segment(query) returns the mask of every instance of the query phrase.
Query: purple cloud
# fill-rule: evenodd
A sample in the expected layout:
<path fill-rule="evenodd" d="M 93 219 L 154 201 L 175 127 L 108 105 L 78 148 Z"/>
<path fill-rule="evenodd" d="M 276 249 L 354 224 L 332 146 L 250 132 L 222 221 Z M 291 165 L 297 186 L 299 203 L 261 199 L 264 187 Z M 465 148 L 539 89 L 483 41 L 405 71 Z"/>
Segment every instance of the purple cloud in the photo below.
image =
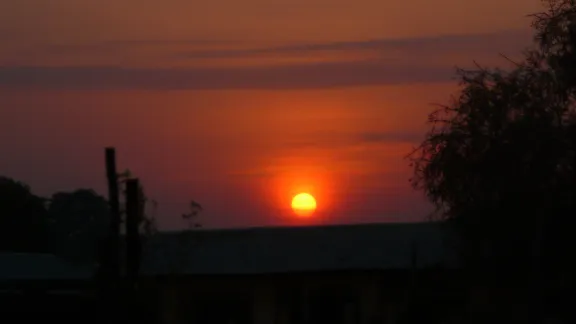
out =
<path fill-rule="evenodd" d="M 298 53 L 303 54 L 321 51 L 347 51 L 364 50 L 387 51 L 391 50 L 421 53 L 432 53 L 456 51 L 472 51 L 487 50 L 491 52 L 504 51 L 518 51 L 530 43 L 532 35 L 530 30 L 511 30 L 492 33 L 467 35 L 463 34 L 391 39 L 377 39 L 361 41 L 336 42 L 308 44 L 241 50 L 198 50 L 186 52 L 180 55 L 187 58 L 234 58 L 265 54 L 283 54 Z"/>
<path fill-rule="evenodd" d="M 361 59 L 323 63 L 297 63 L 289 65 L 230 67 L 219 66 L 211 67 L 173 68 L 132 68 L 97 66 L 0 66 L 0 86 L 6 88 L 79 89 L 152 89 L 156 90 L 211 89 L 298 89 L 327 88 L 397 84 L 445 82 L 453 80 L 454 66 L 426 61 L 428 56 L 459 51 L 470 51 L 470 61 L 476 58 L 473 53 L 489 51 L 495 55 L 500 52 L 515 50 L 519 53 L 522 48 L 529 44 L 529 33 L 522 31 L 509 31 L 499 33 L 480 35 L 450 35 L 431 37 L 314 44 L 247 50 L 219 50 L 173 53 L 191 58 L 236 58 L 265 53 L 288 54 L 293 51 L 303 54 L 319 51 L 351 51 L 365 49 L 377 50 L 384 53 L 388 50 L 399 50 L 406 55 L 393 59 Z M 127 42 L 116 43 L 101 43 L 102 49 L 146 43 L 146 41 Z M 159 41 L 149 41 L 155 45 Z"/>
<path fill-rule="evenodd" d="M 32 88 L 77 90 L 90 89 L 144 89 L 167 90 L 194 89 L 284 89 L 315 88 L 327 88 L 372 85 L 413 83 L 422 82 L 439 82 L 451 80 L 454 71 L 451 67 L 397 66 L 392 62 L 382 61 L 353 61 L 347 62 L 312 64 L 303 64 L 286 66 L 228 68 L 149 69 L 135 68 L 105 67 L 43 67 L 39 66 L 17 67 L 0 67 L 0 86 L 6 88 Z"/>

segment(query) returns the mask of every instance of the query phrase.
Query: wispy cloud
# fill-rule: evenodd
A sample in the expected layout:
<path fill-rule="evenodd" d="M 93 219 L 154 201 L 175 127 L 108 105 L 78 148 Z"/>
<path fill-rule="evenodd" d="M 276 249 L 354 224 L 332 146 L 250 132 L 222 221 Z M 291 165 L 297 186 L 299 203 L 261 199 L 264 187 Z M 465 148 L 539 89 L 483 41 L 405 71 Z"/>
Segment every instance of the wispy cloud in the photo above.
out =
<path fill-rule="evenodd" d="M 261 148 L 268 151 L 274 147 L 281 147 L 282 150 L 292 150 L 301 152 L 307 149 L 311 149 L 317 152 L 320 150 L 336 150 L 360 148 L 369 149 L 373 148 L 380 149 L 381 145 L 400 144 L 414 144 L 420 142 L 423 136 L 422 131 L 410 130 L 404 131 L 384 131 L 362 132 L 326 132 L 318 131 L 298 134 L 290 138 L 286 138 L 279 144 L 276 140 L 272 146 L 265 139 Z M 251 147 L 258 146 L 258 142 L 251 141 Z"/>
<path fill-rule="evenodd" d="M 451 60 L 435 60 L 433 56 L 450 56 L 459 51 L 470 54 L 470 62 L 482 53 L 519 52 L 529 44 L 529 33 L 521 30 L 481 35 L 450 35 L 422 38 L 391 39 L 295 45 L 249 49 L 240 49 L 219 44 L 215 45 L 208 40 L 198 40 L 185 43 L 201 44 L 206 50 L 183 50 L 178 47 L 167 53 L 174 60 L 185 57 L 192 60 L 213 59 L 235 59 L 269 54 L 278 57 L 299 53 L 302 57 L 312 56 L 317 52 L 343 51 L 352 53 L 365 50 L 383 54 L 379 56 L 361 54 L 337 56 L 329 61 L 320 59 L 304 62 L 279 63 L 272 60 L 264 64 L 253 65 L 248 63 L 234 66 L 228 64 L 190 65 L 173 68 L 150 68 L 107 66 L 86 64 L 82 66 L 12 65 L 0 66 L 0 86 L 7 88 L 88 89 L 295 89 L 327 88 L 395 84 L 444 82 L 452 80 L 455 63 Z M 102 50 L 137 46 L 141 44 L 156 45 L 167 43 L 163 41 L 127 41 L 102 43 L 94 47 Z M 64 52 L 75 52 L 78 48 L 64 46 L 52 48 Z M 393 51 L 395 56 L 384 55 Z"/>
<path fill-rule="evenodd" d="M 369 85 L 396 84 L 423 82 L 439 82 L 451 80 L 453 71 L 448 67 L 443 68 L 420 66 L 395 66 L 394 62 L 378 61 L 361 61 L 318 64 L 305 64 L 285 66 L 234 68 L 199 68 L 147 69 L 111 67 L 0 67 L 0 86 L 7 88 L 34 88 L 79 90 L 86 89 L 146 89 L 150 90 L 217 89 L 281 89 L 326 88 Z"/>
<path fill-rule="evenodd" d="M 391 142 L 414 143 L 418 142 L 422 140 L 422 132 L 413 132 L 407 131 L 405 132 L 369 132 L 360 134 L 359 139 L 360 142 L 371 143 L 384 143 Z"/>
<path fill-rule="evenodd" d="M 116 40 L 82 44 L 51 44 L 33 48 L 34 51 L 45 54 L 77 54 L 88 51 L 93 52 L 104 53 L 114 51 L 130 50 L 141 47 L 158 47 L 179 46 L 202 47 L 202 48 L 212 46 L 227 46 L 238 45 L 243 43 L 239 41 L 223 40 L 201 39 L 195 39 L 183 40 L 179 39 L 171 40 L 149 39 L 144 39 L 140 40 Z"/>
<path fill-rule="evenodd" d="M 500 32 L 468 35 L 463 34 L 391 39 L 378 39 L 359 41 L 337 42 L 306 44 L 238 50 L 204 50 L 185 52 L 181 54 L 188 58 L 234 58 L 254 55 L 271 54 L 309 53 L 323 51 L 356 51 L 360 50 L 416 52 L 421 55 L 426 53 L 431 54 L 440 52 L 444 53 L 457 50 L 462 51 L 469 51 L 488 50 L 492 52 L 496 49 L 500 51 L 516 51 L 526 46 L 530 42 L 531 34 L 529 30 L 512 30 Z"/>

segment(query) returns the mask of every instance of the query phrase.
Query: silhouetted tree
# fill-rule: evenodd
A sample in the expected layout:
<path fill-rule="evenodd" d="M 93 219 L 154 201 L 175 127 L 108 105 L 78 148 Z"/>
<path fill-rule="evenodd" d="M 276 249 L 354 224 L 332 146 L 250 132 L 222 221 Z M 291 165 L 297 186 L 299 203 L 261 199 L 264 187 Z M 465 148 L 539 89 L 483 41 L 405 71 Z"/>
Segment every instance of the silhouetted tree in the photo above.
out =
<path fill-rule="evenodd" d="M 104 249 L 109 228 L 108 224 L 110 220 L 109 205 L 107 199 L 90 189 L 79 189 L 69 192 L 59 192 L 54 194 L 48 199 L 34 195 L 26 184 L 6 177 L 0 177 L 0 251 L 52 253 L 63 257 L 81 262 L 100 262 Z M 157 233 L 155 218 L 157 203 L 146 195 L 143 187 L 140 186 L 141 209 L 140 230 L 143 241 Z M 181 216 L 194 228 L 199 227 L 197 216 L 203 207 L 193 200 L 190 204 L 190 211 Z M 128 170 L 118 176 L 121 191 L 125 199 L 125 181 L 132 176 Z M 126 216 L 122 201 L 121 215 L 123 224 Z M 187 255 L 188 251 L 184 250 L 182 254 Z"/>
<path fill-rule="evenodd" d="M 197 219 L 200 213 L 202 212 L 203 208 L 199 203 L 193 200 L 191 200 L 189 204 L 189 210 L 188 212 L 181 215 L 182 219 L 186 221 L 190 229 L 196 228 L 200 228 L 202 224 L 198 222 Z"/>
<path fill-rule="evenodd" d="M 106 236 L 107 227 L 110 220 L 109 207 L 106 199 L 90 189 L 79 189 L 72 192 L 59 192 L 52 195 L 48 209 L 48 213 L 51 221 L 50 230 L 51 243 L 53 250 L 56 254 L 86 261 L 91 260 L 95 260 L 98 256 L 98 250 L 100 244 Z"/>
<path fill-rule="evenodd" d="M 472 70 L 458 70 L 462 90 L 449 104 L 428 115 L 432 127 L 422 144 L 410 155 L 414 168 L 413 186 L 423 191 L 436 207 L 434 216 L 447 221 L 457 229 L 458 237 L 457 244 L 463 264 L 494 285 L 517 283 L 516 296 L 545 297 L 553 293 L 549 279 L 564 274 L 570 274 L 574 271 L 572 259 L 575 251 L 576 189 L 576 113 L 574 96 L 576 84 L 576 5 L 574 0 L 547 0 L 547 12 L 534 15 L 535 47 L 526 51 L 524 59 L 508 70 L 491 69 L 478 66 Z M 525 312 L 531 317 L 535 313 Z"/>
<path fill-rule="evenodd" d="M 532 62 L 537 62 L 541 64 L 545 64 L 553 74 L 559 88 L 558 95 L 562 95 L 564 100 L 569 100 L 571 95 L 573 97 L 576 84 L 576 4 L 574 0 L 541 0 L 547 7 L 546 11 L 532 15 L 534 19 L 533 24 L 535 31 L 535 40 L 538 46 L 538 50 L 529 52 Z"/>
<path fill-rule="evenodd" d="M 44 199 L 33 194 L 28 185 L 10 178 L 0 176 L 0 250 L 20 252 L 45 252 L 47 247 L 46 244 L 46 231 L 47 221 L 45 203 Z"/>
<path fill-rule="evenodd" d="M 72 192 L 61 192 L 54 194 L 50 200 L 49 209 L 49 216 L 51 221 L 50 232 L 53 250 L 56 254 L 82 261 L 97 261 L 101 255 L 103 246 L 107 237 L 108 226 L 110 220 L 109 205 L 105 197 L 101 196 L 91 189 L 79 189 Z M 140 229 L 144 238 L 156 233 L 156 226 L 153 211 L 157 204 L 145 195 L 142 185 L 140 189 L 141 196 Z M 120 188 L 125 197 L 125 190 L 124 186 L 126 179 L 131 177 L 130 171 L 126 171 L 119 175 Z M 125 214 L 124 203 L 122 203 L 121 214 L 123 224 L 125 220 Z"/>

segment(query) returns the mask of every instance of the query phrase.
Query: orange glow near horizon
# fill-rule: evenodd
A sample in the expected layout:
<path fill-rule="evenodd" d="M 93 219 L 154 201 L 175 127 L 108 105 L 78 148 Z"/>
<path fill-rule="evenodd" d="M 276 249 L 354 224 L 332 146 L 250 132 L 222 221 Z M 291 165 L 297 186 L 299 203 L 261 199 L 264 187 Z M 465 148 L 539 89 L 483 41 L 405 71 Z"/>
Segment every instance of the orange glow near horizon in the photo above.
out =
<path fill-rule="evenodd" d="M 30 5 L 31 1 L 0 1 L 0 35 L 10 35 L 0 39 L 0 114 L 4 122 L 0 130 L 1 174 L 27 183 L 38 195 L 49 196 L 58 191 L 89 187 L 105 194 L 106 188 L 102 176 L 102 148 L 112 145 L 117 148 L 119 168 L 129 168 L 146 182 L 147 191 L 158 203 L 158 227 L 163 230 L 182 230 L 181 213 L 188 210 L 190 198 L 203 205 L 201 224 L 208 228 L 268 226 L 312 226 L 337 223 L 420 220 L 433 206 L 407 182 L 413 171 L 405 157 L 424 139 L 430 125 L 426 123 L 428 114 L 437 108 L 430 103 L 448 104 L 461 88 L 450 75 L 456 66 L 466 69 L 476 61 L 486 66 L 507 68 L 508 62 L 499 53 L 514 59 L 533 44 L 527 14 L 543 10 L 540 1 L 496 0 L 472 1 L 450 0 L 428 1 L 335 0 L 330 2 L 317 0 L 238 0 L 205 1 L 200 5 L 190 1 L 170 0 L 161 2 L 125 0 L 103 2 L 94 0 L 51 0 L 49 5 Z M 308 215 L 298 214 L 290 202 L 301 192 L 313 196 L 318 208 Z M 27 161 L 39 161 L 41 167 L 29 168 Z"/>
<path fill-rule="evenodd" d="M 292 198 L 291 206 L 295 213 L 299 216 L 304 217 L 308 217 L 313 214 L 317 207 L 316 199 L 311 195 L 307 193 L 300 193 Z"/>
<path fill-rule="evenodd" d="M 332 160 L 330 156 L 321 156 L 320 151 L 316 153 L 300 151 L 301 152 L 285 152 L 288 154 L 294 154 L 294 156 L 281 158 L 270 161 L 270 166 L 264 169 L 269 173 L 268 179 L 260 184 L 262 189 L 267 193 L 272 208 L 279 208 L 281 211 L 279 216 L 290 223 L 295 221 L 294 216 L 295 211 L 292 205 L 287 203 L 291 203 L 293 198 L 299 194 L 306 193 L 314 197 L 317 202 L 321 202 L 322 208 L 322 215 L 330 210 L 333 192 L 341 185 L 341 180 L 332 168 L 322 166 L 331 165 Z M 314 221 L 319 221 L 320 215 L 315 215 Z M 298 157 L 298 153 L 303 155 Z"/>

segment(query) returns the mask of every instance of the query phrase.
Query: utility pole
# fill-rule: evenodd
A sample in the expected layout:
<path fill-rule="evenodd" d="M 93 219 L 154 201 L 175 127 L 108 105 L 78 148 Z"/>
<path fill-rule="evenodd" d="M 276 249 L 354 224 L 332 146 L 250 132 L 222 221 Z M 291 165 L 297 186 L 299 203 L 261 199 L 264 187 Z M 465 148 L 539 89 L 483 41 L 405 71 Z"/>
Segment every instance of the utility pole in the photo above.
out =
<path fill-rule="evenodd" d="M 127 319 L 131 322 L 140 322 L 142 311 L 139 306 L 140 302 L 138 294 L 138 275 L 140 263 L 141 249 L 141 245 L 139 231 L 139 222 L 142 216 L 142 208 L 141 210 L 142 201 L 140 193 L 140 185 L 138 179 L 128 179 L 126 182 L 126 211 L 125 234 L 125 253 L 127 282 L 126 289 L 126 299 L 124 303 Z"/>
<path fill-rule="evenodd" d="M 116 164 L 116 153 L 115 148 L 111 147 L 105 148 L 105 158 L 108 187 L 108 196 L 110 211 L 110 219 L 108 235 L 108 249 L 106 255 L 106 273 L 113 284 L 111 285 L 116 285 L 120 277 L 120 228 L 121 220 L 119 206 L 119 191 L 118 176 Z"/>
<path fill-rule="evenodd" d="M 138 274 L 140 262 L 141 246 L 139 230 L 139 220 L 144 215 L 140 215 L 141 207 L 140 190 L 139 179 L 129 179 L 126 183 L 126 237 L 126 261 L 127 277 L 130 288 L 134 290 Z"/>

